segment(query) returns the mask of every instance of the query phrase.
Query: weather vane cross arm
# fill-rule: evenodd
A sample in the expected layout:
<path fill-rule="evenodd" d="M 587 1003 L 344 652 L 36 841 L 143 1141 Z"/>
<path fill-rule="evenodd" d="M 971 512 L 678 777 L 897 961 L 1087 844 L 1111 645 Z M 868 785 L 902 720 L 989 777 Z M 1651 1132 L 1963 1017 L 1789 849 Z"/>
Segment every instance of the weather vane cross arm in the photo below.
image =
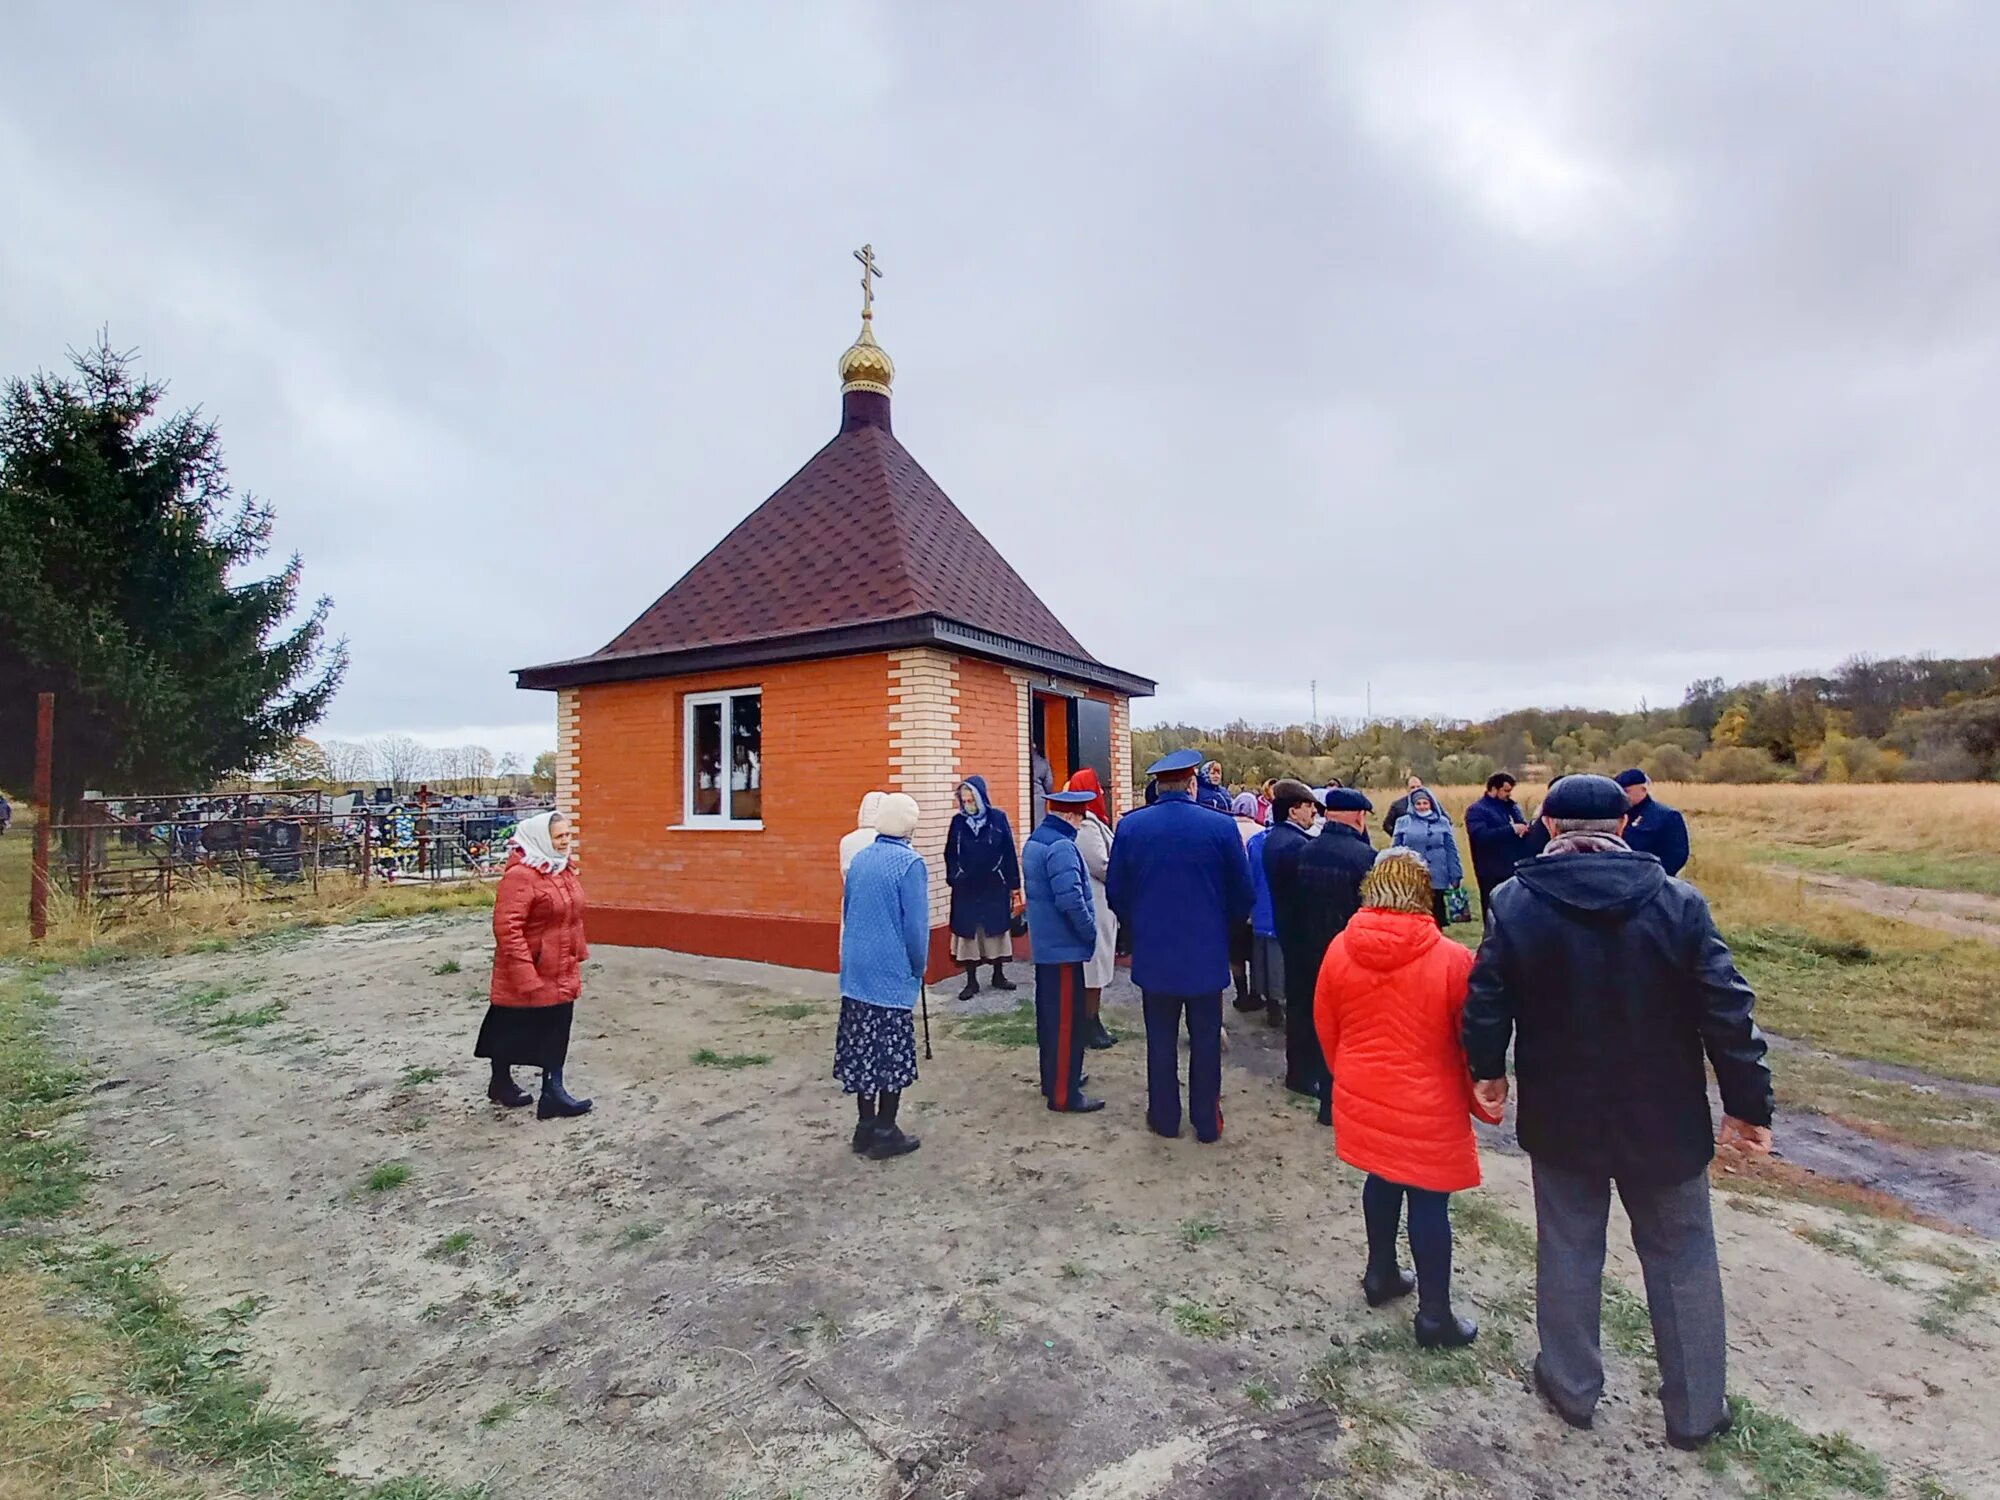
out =
<path fill-rule="evenodd" d="M 861 283 L 864 294 L 864 316 L 872 316 L 873 295 L 872 280 L 884 274 L 875 263 L 872 245 L 866 245 L 854 252 L 854 256 L 861 264 L 863 268 Z"/>

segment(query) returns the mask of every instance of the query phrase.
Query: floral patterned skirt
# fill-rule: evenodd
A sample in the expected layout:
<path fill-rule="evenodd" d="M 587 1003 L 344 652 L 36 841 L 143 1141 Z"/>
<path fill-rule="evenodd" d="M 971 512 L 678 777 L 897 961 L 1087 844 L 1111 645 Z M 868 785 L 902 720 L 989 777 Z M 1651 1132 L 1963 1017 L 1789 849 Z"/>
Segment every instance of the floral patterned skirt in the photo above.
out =
<path fill-rule="evenodd" d="M 875 1005 L 843 997 L 838 1029 L 833 1073 L 848 1094 L 871 1094 L 903 1091 L 918 1079 L 913 1013 L 909 1010 Z"/>

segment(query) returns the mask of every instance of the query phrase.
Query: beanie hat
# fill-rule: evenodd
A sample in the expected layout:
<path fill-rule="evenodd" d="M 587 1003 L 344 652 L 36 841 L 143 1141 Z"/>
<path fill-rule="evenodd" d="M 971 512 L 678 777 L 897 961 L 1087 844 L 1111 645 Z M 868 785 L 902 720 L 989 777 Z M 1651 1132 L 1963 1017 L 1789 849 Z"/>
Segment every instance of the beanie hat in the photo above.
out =
<path fill-rule="evenodd" d="M 896 792 L 885 797 L 876 818 L 875 826 L 878 833 L 892 838 L 907 839 L 914 833 L 920 821 L 920 808 L 915 799 L 906 793 Z"/>
<path fill-rule="evenodd" d="M 1433 915 L 1433 886 L 1428 867 L 1421 855 L 1407 848 L 1395 847 L 1380 852 L 1362 882 L 1361 892 L 1365 906 Z"/>

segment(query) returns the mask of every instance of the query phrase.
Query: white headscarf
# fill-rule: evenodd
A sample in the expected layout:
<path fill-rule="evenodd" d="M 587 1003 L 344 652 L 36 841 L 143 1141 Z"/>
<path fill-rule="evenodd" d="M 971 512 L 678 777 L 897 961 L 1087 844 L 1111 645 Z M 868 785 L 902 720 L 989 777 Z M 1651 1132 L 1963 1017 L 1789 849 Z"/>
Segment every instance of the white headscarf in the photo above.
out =
<path fill-rule="evenodd" d="M 555 852 L 550 836 L 550 824 L 559 813 L 552 811 L 534 815 L 520 821 L 510 841 L 510 846 L 521 851 L 527 865 L 539 871 L 552 874 L 561 872 L 568 864 L 568 855 Z"/>

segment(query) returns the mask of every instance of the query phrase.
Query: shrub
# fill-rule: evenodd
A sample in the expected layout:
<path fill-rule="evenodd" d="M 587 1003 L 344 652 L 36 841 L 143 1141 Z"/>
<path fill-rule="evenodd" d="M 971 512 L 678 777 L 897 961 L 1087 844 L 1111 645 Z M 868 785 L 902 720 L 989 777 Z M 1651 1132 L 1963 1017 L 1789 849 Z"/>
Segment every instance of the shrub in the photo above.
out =
<path fill-rule="evenodd" d="M 1669 743 L 1657 746 L 1642 757 L 1638 763 L 1651 779 L 1668 782 L 1689 782 L 1695 779 L 1697 771 L 1697 758 L 1679 745 Z"/>
<path fill-rule="evenodd" d="M 1758 783 L 1779 780 L 1783 775 L 1767 751 L 1740 745 L 1720 745 L 1700 756 L 1697 768 L 1699 779 L 1706 782 L 1733 783 Z"/>

